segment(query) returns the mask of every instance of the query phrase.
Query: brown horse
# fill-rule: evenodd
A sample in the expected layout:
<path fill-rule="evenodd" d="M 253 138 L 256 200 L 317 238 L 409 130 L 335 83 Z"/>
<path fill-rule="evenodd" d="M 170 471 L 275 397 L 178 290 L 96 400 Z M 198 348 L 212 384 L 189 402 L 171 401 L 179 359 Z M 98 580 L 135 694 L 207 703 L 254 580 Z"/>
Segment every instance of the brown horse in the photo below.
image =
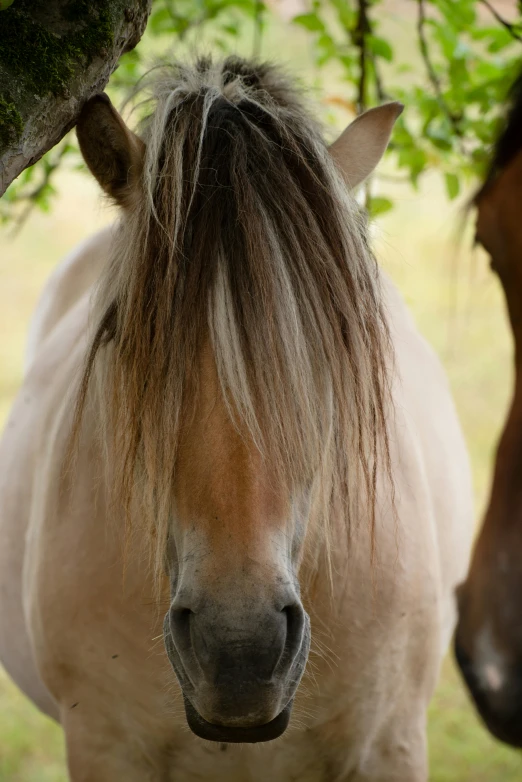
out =
<path fill-rule="evenodd" d="M 503 741 L 516 746 L 522 746 L 522 509 L 522 188 L 522 76 L 514 87 L 511 105 L 505 128 L 497 143 L 491 167 L 485 183 L 473 199 L 477 210 L 476 239 L 490 255 L 492 269 L 497 273 L 504 291 L 514 341 L 515 387 L 510 409 L 498 447 L 490 499 L 481 531 L 476 544 L 467 580 L 459 590 L 459 620 L 455 644 L 457 660 L 480 713 L 491 732 Z"/>
<path fill-rule="evenodd" d="M 349 190 L 378 164 L 401 106 L 390 104 L 361 115 L 328 150 L 301 97 L 276 68 L 232 59 L 168 67 L 155 82 L 155 103 L 139 137 L 128 129 L 104 95 L 91 99 L 82 111 L 77 132 L 85 160 L 105 191 L 122 207 L 119 224 L 82 247 L 58 269 L 43 296 L 31 329 L 27 374 L 6 429 L 0 452 L 0 658 L 20 687 L 64 728 L 72 782 L 277 781 L 426 782 L 426 710 L 455 621 L 454 590 L 466 571 L 473 522 L 469 466 L 457 418 L 440 365 L 415 328 L 397 292 L 378 269 L 369 249 L 365 222 Z"/>

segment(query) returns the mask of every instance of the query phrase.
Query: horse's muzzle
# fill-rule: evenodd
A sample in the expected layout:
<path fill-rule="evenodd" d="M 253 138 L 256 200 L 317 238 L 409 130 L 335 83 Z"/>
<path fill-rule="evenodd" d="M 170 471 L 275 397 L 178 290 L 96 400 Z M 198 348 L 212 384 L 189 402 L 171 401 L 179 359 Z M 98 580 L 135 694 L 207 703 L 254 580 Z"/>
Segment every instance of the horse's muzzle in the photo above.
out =
<path fill-rule="evenodd" d="M 502 683 L 495 687 L 489 686 L 484 680 L 484 676 L 479 676 L 474 663 L 459 642 L 457 634 L 454 647 L 456 660 L 479 714 L 490 732 L 499 740 L 511 746 L 521 748 L 522 744 L 522 666 L 506 671 Z"/>
<path fill-rule="evenodd" d="M 281 609 L 245 614 L 242 622 L 224 612 L 208 609 L 196 612 L 177 607 L 175 600 L 165 618 L 164 633 L 167 653 L 183 692 L 188 725 L 197 736 L 208 740 L 227 743 L 255 743 L 273 740 L 284 732 L 290 719 L 293 698 L 306 664 L 310 642 L 309 619 L 298 600 Z"/>

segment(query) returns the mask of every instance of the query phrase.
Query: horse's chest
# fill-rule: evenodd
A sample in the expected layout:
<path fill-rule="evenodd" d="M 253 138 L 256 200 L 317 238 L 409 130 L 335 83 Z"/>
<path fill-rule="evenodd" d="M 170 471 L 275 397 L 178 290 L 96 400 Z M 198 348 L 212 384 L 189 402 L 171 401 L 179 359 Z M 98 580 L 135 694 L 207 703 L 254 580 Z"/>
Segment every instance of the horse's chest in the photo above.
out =
<path fill-rule="evenodd" d="M 269 779 L 279 782 L 326 782 L 328 769 L 325 760 L 317 750 L 314 741 L 302 736 L 290 744 L 285 741 L 262 745 L 249 746 L 200 744 L 181 750 L 171 761 L 168 782 L 237 782 L 265 782 Z"/>

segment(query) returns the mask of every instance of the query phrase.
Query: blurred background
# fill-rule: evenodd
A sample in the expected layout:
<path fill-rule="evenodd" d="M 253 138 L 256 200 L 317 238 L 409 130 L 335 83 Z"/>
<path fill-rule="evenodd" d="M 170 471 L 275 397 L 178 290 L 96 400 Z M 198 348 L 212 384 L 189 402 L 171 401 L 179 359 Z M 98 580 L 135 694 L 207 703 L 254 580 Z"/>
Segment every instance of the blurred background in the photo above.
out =
<path fill-rule="evenodd" d="M 477 519 L 481 519 L 490 481 L 493 451 L 512 388 L 511 343 L 500 287 L 483 252 L 472 249 L 473 214 L 466 215 L 466 202 L 476 186 L 494 132 L 495 106 L 481 137 L 481 105 L 471 112 L 472 138 L 465 138 L 470 125 L 464 125 L 459 141 L 459 117 L 451 107 L 466 99 L 458 93 L 458 73 L 445 79 L 463 47 L 464 87 L 469 88 L 469 68 L 493 68 L 490 79 L 509 83 L 520 44 L 492 13 L 491 9 L 518 28 L 516 2 L 481 3 L 446 0 L 447 8 L 474 9 L 473 28 L 479 49 L 471 50 L 464 34 L 465 18 L 457 19 L 452 51 L 444 49 L 444 2 L 430 3 L 427 12 L 436 12 L 428 33 L 436 44 L 433 65 L 447 100 L 446 124 L 426 123 L 436 85 L 426 74 L 426 63 L 419 34 L 419 4 L 416 0 L 386 0 L 367 4 L 373 20 L 376 56 L 382 72 L 373 69 L 373 93 L 361 96 L 356 68 L 358 53 L 325 56 L 329 41 L 319 42 L 329 25 L 339 33 L 351 7 L 349 2 L 309 3 L 298 0 L 274 0 L 266 5 L 244 1 L 219 5 L 219 12 L 200 23 L 196 14 L 211 7 L 211 3 L 166 3 L 162 9 L 182 8 L 178 16 L 154 14 L 137 53 L 129 55 L 109 87 L 116 103 L 120 102 L 125 87 L 156 54 L 174 49 L 176 55 L 209 49 L 254 53 L 282 62 L 308 86 L 332 138 L 363 105 L 378 102 L 379 95 L 403 100 L 407 107 L 390 154 L 366 193 L 362 193 L 373 216 L 372 230 L 377 257 L 401 290 L 422 333 L 436 350 L 447 371 L 466 436 L 474 473 Z M 93 181 L 80 169 L 78 156 L 65 140 L 59 152 L 61 164 L 54 169 L 56 150 L 38 167 L 24 174 L 3 199 L 0 235 L 0 423 L 4 421 L 22 378 L 25 339 L 29 318 L 50 270 L 80 241 L 114 219 L 115 214 L 101 198 Z M 522 779 L 522 756 L 493 740 L 479 722 L 450 658 L 447 659 L 429 713 L 430 779 L 434 782 L 514 782 Z M 66 782 L 62 732 L 31 705 L 0 669 L 0 782 Z M 435 106 L 442 107 L 435 93 Z"/>

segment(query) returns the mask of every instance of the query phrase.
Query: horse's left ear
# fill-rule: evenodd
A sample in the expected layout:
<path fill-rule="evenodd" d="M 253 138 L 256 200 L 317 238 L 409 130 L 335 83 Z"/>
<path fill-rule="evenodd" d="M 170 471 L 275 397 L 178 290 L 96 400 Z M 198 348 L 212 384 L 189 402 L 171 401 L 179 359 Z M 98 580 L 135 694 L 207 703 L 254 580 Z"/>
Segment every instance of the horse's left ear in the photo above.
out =
<path fill-rule="evenodd" d="M 77 125 L 77 136 L 82 154 L 87 165 L 105 192 L 113 198 L 122 206 L 129 206 L 141 174 L 145 149 L 145 144 L 141 139 L 129 130 L 106 94 L 100 93 L 89 99 L 82 108 Z"/>
<path fill-rule="evenodd" d="M 339 137 L 330 147 L 330 153 L 340 168 L 349 187 L 354 188 L 371 174 L 379 162 L 387 147 L 395 121 L 402 112 L 404 107 L 400 102 L 392 102 L 369 110 L 357 117 L 342 133 Z"/>

